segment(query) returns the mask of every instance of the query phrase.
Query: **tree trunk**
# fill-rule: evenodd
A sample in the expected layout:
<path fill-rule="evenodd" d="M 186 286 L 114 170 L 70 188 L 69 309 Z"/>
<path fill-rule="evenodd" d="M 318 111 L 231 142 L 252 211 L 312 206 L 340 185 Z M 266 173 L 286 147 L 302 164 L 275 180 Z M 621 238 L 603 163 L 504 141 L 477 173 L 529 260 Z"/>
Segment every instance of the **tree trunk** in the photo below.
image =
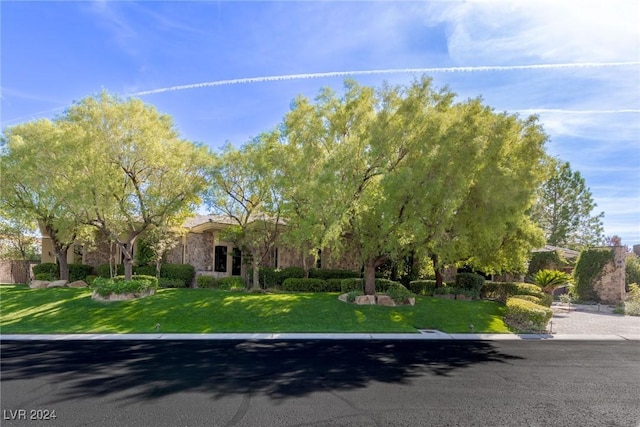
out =
<path fill-rule="evenodd" d="M 133 241 L 129 241 L 131 242 L 121 243 L 120 246 L 123 256 L 124 272 L 125 280 L 131 280 L 133 273 L 133 257 L 132 255 Z"/>
<path fill-rule="evenodd" d="M 373 257 L 366 260 L 364 268 L 364 274 L 365 282 L 364 291 L 365 295 L 375 295 L 375 272 L 377 267 L 384 263 L 387 258 L 386 256 L 376 256 L 378 257 Z"/>
<path fill-rule="evenodd" d="M 436 283 L 436 287 L 439 288 L 443 286 L 443 278 L 439 264 L 438 260 L 438 256 L 434 254 L 430 256 L 431 259 L 433 263 L 433 267 L 435 272 Z"/>
<path fill-rule="evenodd" d="M 251 289 L 260 289 L 259 278 L 259 269 L 258 252 L 256 251 L 252 251 L 252 263 L 253 277 L 252 282 Z"/>
<path fill-rule="evenodd" d="M 25 271 L 25 275 L 26 285 L 30 285 L 31 281 L 31 276 L 30 261 L 25 259 L 24 264 Z"/>
<path fill-rule="evenodd" d="M 64 246 L 57 246 L 56 244 L 55 251 L 56 259 L 58 260 L 59 268 L 59 275 L 60 280 L 69 280 L 69 272 L 67 258 L 67 253 L 68 247 Z"/>
<path fill-rule="evenodd" d="M 161 269 L 162 259 L 160 256 L 156 261 L 155 263 L 156 269 L 156 278 L 160 279 L 160 273 Z M 186 284 L 189 286 L 190 288 L 190 284 Z"/>

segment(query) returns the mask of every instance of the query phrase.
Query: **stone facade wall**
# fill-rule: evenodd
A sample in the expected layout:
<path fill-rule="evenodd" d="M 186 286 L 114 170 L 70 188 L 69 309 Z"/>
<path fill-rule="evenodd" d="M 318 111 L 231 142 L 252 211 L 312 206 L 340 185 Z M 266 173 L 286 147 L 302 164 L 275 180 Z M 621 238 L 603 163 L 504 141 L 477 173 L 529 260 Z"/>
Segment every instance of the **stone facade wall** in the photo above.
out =
<path fill-rule="evenodd" d="M 186 247 L 184 263 L 193 265 L 196 270 L 202 270 L 209 271 L 213 269 L 213 238 L 211 233 L 203 233 L 199 234 L 193 233 L 188 233 L 186 236 Z"/>
<path fill-rule="evenodd" d="M 100 233 L 95 242 L 92 249 L 83 251 L 83 263 L 95 267 L 103 264 L 107 264 L 110 262 L 111 250 L 111 244 L 103 233 Z M 113 243 L 113 256 L 119 255 L 119 251 L 116 245 Z M 120 263 L 119 257 L 116 261 Z"/>
<path fill-rule="evenodd" d="M 622 301 L 625 297 L 625 265 L 626 251 L 624 247 L 618 246 L 609 248 L 614 252 L 614 261 L 605 266 L 600 277 L 594 284 L 594 289 L 603 303 L 614 305 Z"/>

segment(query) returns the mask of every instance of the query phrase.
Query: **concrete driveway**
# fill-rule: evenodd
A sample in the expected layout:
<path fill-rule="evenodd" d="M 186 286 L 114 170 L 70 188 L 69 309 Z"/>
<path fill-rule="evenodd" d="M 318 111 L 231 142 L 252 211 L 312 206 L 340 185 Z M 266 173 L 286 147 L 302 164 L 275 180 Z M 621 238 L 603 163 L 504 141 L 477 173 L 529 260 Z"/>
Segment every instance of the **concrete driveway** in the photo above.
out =
<path fill-rule="evenodd" d="M 626 316 L 613 313 L 613 308 L 605 305 L 570 305 L 554 302 L 552 306 L 554 314 L 548 327 L 555 334 L 567 334 L 614 335 L 622 334 L 627 335 L 640 335 L 640 317 L 634 316 Z"/>

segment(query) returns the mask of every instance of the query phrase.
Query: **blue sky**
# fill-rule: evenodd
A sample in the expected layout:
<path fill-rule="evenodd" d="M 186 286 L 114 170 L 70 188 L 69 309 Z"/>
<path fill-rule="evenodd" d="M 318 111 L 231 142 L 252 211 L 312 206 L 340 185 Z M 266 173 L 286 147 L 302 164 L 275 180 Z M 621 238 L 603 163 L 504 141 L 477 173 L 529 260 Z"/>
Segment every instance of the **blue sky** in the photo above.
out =
<path fill-rule="evenodd" d="M 600 211 L 605 211 L 605 234 L 620 234 L 625 245 L 640 244 L 640 4 L 637 0 L 565 1 L 495 1 L 353 2 L 29 2 L 1 1 L 1 127 L 43 117 L 54 117 L 75 101 L 104 89 L 117 94 L 138 96 L 173 117 L 183 137 L 217 148 L 228 142 L 238 145 L 278 124 L 298 94 L 314 97 L 321 87 L 330 86 L 339 91 L 349 71 L 361 84 L 407 83 L 424 72 L 433 77 L 436 87 L 447 85 L 463 99 L 479 96 L 497 110 L 523 115 L 538 114 L 549 137 L 548 152 L 568 162 L 585 177 Z"/>

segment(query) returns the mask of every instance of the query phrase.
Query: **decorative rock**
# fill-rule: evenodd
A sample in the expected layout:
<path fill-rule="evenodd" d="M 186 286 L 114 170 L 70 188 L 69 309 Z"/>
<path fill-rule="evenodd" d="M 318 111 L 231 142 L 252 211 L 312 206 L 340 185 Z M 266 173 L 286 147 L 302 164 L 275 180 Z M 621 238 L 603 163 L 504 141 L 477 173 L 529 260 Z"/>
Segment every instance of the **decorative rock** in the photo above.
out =
<path fill-rule="evenodd" d="M 124 293 L 120 294 L 112 293 L 106 296 L 103 296 L 94 291 L 92 295 L 92 299 L 100 301 L 122 301 L 134 299 L 147 297 L 155 294 L 155 289 L 150 289 L 142 292 L 130 293 Z"/>
<path fill-rule="evenodd" d="M 67 287 L 74 288 L 84 288 L 88 287 L 88 284 L 85 282 L 81 280 L 77 281 L 75 281 L 67 284 Z"/>
<path fill-rule="evenodd" d="M 455 299 L 455 295 L 453 294 L 435 294 L 434 297 L 444 299 Z"/>
<path fill-rule="evenodd" d="M 377 298 L 377 303 L 378 305 L 387 306 L 395 306 L 396 304 L 392 298 L 390 296 L 386 295 L 378 295 Z"/>
<path fill-rule="evenodd" d="M 360 295 L 362 296 L 357 296 L 355 300 L 355 304 L 360 305 L 375 305 L 376 303 L 375 296 L 373 295 Z"/>
<path fill-rule="evenodd" d="M 415 306 L 415 297 L 410 297 L 408 300 L 408 305 Z"/>
<path fill-rule="evenodd" d="M 30 288 L 35 289 L 47 288 L 47 287 L 50 283 L 49 281 L 37 280 L 33 280 L 29 285 Z"/>
<path fill-rule="evenodd" d="M 346 302 L 347 302 L 347 298 L 348 294 L 346 293 L 342 294 L 337 298 L 341 301 Z"/>
<path fill-rule="evenodd" d="M 472 297 L 461 294 L 457 294 L 455 298 L 457 300 L 467 301 L 471 301 L 473 299 Z"/>
<path fill-rule="evenodd" d="M 56 288 L 65 287 L 68 282 L 67 280 L 59 280 L 51 282 L 47 285 L 47 288 Z"/>

